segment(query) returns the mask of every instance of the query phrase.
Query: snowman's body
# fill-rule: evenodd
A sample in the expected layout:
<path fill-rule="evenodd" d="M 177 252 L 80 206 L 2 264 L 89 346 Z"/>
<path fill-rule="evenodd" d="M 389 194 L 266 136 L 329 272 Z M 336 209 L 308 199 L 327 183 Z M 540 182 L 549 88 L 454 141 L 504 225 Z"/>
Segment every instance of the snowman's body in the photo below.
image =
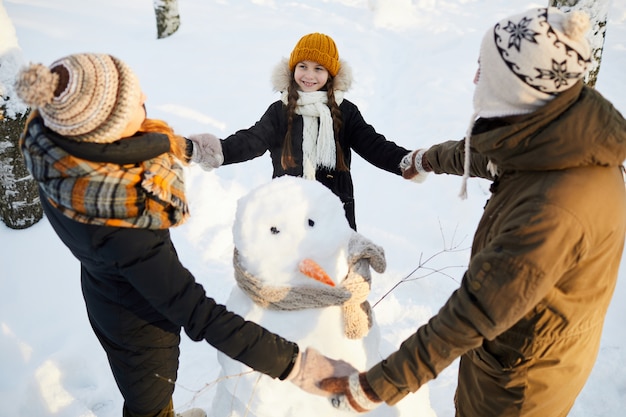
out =
<path fill-rule="evenodd" d="M 350 268 L 351 244 L 356 240 L 369 242 L 349 228 L 339 199 L 318 182 L 292 177 L 280 177 L 240 200 L 234 228 L 234 240 L 241 266 L 265 284 L 282 287 L 299 286 L 322 289 L 327 285 L 313 280 L 299 272 L 298 265 L 303 258 L 313 258 L 340 288 Z M 371 315 L 371 328 L 365 331 L 363 337 L 351 338 L 346 335 L 346 314 L 341 305 L 331 305 L 317 308 L 291 309 L 285 310 L 269 308 L 250 297 L 250 290 L 242 290 L 241 284 L 234 287 L 226 304 L 230 310 L 298 344 L 302 349 L 313 347 L 328 357 L 344 360 L 363 371 L 381 360 L 379 328 Z M 347 414 L 332 408 L 329 399 L 304 392 L 290 382 L 270 378 L 218 352 L 218 359 L 222 368 L 211 417 L 299 417 L 342 416 Z M 421 417 L 435 416 L 428 403 L 427 393 L 421 393 L 420 406 L 405 404 L 412 413 Z M 383 417 L 401 416 L 401 408 L 383 405 L 368 415 Z"/>
<path fill-rule="evenodd" d="M 255 304 L 239 288 L 235 288 L 230 296 L 227 306 L 248 320 L 258 323 L 268 329 L 296 343 L 303 348 L 311 346 L 329 357 L 346 360 L 359 369 L 365 369 L 367 363 L 373 364 L 381 359 L 376 348 L 377 340 L 374 328 L 364 339 L 352 340 L 345 337 L 341 320 L 342 311 L 340 307 L 334 306 L 316 310 L 284 311 L 267 310 Z M 332 408 L 328 399 L 304 392 L 290 382 L 274 379 L 257 372 L 250 372 L 250 368 L 219 353 L 218 360 L 222 367 L 222 378 L 218 384 L 212 416 L 219 417 L 249 416 L 254 417 L 321 416 L 346 415 Z M 216 414 L 217 410 L 226 411 L 226 414 Z"/>

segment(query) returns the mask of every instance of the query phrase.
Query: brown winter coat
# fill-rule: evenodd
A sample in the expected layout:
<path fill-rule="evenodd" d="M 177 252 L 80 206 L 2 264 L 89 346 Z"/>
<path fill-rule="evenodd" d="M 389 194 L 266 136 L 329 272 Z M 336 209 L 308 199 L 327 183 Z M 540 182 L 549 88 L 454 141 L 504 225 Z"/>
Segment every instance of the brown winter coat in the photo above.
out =
<path fill-rule="evenodd" d="M 599 93 L 578 83 L 535 113 L 478 123 L 471 138 L 472 150 L 471 175 L 489 178 L 485 163 L 490 160 L 498 166 L 499 174 L 492 187 L 492 194 L 475 234 L 470 262 L 461 284 L 437 314 L 401 345 L 400 349 L 367 372 L 367 378 L 378 395 L 391 405 L 435 377 L 457 358 L 461 357 L 456 401 L 457 415 L 465 417 L 522 416 L 553 417 L 566 415 L 589 375 L 598 353 L 603 322 L 615 285 L 626 232 L 626 196 L 622 164 L 626 158 L 626 120 Z M 425 156 L 436 173 L 463 174 L 463 141 L 442 143 L 429 149 Z M 488 130 L 479 132 L 487 124 Z"/>

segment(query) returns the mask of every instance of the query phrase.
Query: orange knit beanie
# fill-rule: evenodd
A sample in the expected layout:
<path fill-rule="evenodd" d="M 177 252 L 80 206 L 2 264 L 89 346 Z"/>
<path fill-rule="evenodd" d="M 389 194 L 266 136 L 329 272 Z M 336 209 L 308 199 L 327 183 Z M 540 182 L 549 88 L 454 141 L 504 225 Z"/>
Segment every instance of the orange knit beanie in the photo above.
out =
<path fill-rule="evenodd" d="M 340 67 L 338 50 L 332 38 L 324 34 L 318 33 L 312 33 L 302 37 L 296 45 L 290 56 L 289 63 L 290 70 L 293 71 L 297 63 L 307 60 L 316 62 L 324 66 L 334 78 L 337 74 Z"/>

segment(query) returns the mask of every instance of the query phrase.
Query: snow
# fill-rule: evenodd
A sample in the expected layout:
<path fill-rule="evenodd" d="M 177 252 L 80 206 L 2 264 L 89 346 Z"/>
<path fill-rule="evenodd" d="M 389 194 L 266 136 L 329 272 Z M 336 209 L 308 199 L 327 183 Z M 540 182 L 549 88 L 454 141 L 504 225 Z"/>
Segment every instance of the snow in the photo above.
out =
<path fill-rule="evenodd" d="M 146 94 L 149 116 L 166 120 L 182 134 L 211 132 L 221 137 L 253 124 L 278 96 L 271 88 L 270 73 L 282 57 L 286 57 L 302 34 L 318 31 L 332 35 L 343 58 L 353 67 L 354 83 L 346 98 L 356 103 L 367 121 L 387 137 L 408 148 L 419 148 L 450 139 L 461 139 L 469 121 L 478 47 L 485 29 L 498 20 L 531 7 L 544 6 L 547 1 L 497 0 L 312 0 L 304 3 L 284 0 L 228 1 L 180 0 L 181 27 L 174 35 L 157 41 L 153 4 L 151 0 L 56 0 L 1 0 L 14 26 L 24 61 L 48 64 L 66 54 L 78 52 L 106 52 L 120 57 L 136 71 Z M 18 232 L 0 225 L 0 370 L 0 416 L 110 417 L 120 415 L 122 400 L 109 369 L 106 358 L 88 324 L 80 290 L 79 266 L 44 219 L 32 228 Z M 489 183 L 470 179 L 467 200 L 459 200 L 460 177 L 430 175 L 423 184 L 415 184 L 377 169 L 356 156 L 353 161 L 358 232 L 385 249 L 387 268 L 383 274 L 373 273 L 371 299 L 380 329 L 382 342 L 394 348 L 434 314 L 457 286 L 468 260 L 472 236 L 488 194 Z M 187 170 L 188 192 L 193 218 L 172 232 L 178 252 L 183 262 L 218 302 L 226 302 L 233 284 L 233 227 L 238 199 L 271 179 L 270 159 L 267 155 L 250 162 L 223 167 L 208 174 L 197 167 Z M 570 415 L 576 417 L 620 415 L 626 398 L 626 340 L 622 323 L 626 306 L 621 300 L 626 292 L 626 267 L 623 262 L 613 302 L 609 310 L 597 364 Z M 215 348 L 183 338 L 179 375 L 174 400 L 178 411 L 194 406 L 210 410 L 215 395 L 220 369 Z M 612 1 L 601 68 L 596 88 L 624 113 L 626 109 L 626 3 Z M 431 405 L 439 417 L 454 416 L 455 363 L 428 385 Z M 9 26 L 0 12 L 0 32 Z M 3 34 L 0 51 L 6 48 Z"/>
<path fill-rule="evenodd" d="M 2 57 L 2 65 L 0 65 L 0 107 L 4 107 L 6 116 L 12 118 L 19 114 L 24 114 L 27 110 L 27 106 L 18 99 L 11 101 L 10 104 L 6 101 L 8 97 L 15 97 L 12 81 L 16 72 L 24 65 L 16 34 L 13 25 L 6 23 L 10 18 L 4 8 L 0 7 L 0 20 L 3 24 L 0 27 L 0 57 Z M 1 121 L 2 115 L 0 116 Z"/>

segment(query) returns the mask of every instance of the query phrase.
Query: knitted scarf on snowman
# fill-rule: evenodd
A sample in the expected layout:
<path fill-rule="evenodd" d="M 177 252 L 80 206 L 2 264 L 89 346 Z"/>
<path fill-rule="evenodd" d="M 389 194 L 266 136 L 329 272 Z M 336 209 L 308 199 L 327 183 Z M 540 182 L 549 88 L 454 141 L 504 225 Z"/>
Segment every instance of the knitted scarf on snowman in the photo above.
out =
<path fill-rule="evenodd" d="M 299 99 L 297 100 L 296 113 L 303 117 L 303 141 L 302 145 L 303 157 L 303 178 L 314 180 L 317 167 L 323 167 L 333 170 L 336 165 L 336 147 L 331 112 L 327 104 L 328 100 L 327 91 L 318 91 L 314 92 L 299 92 Z M 287 59 L 283 59 L 275 68 L 272 75 L 272 81 L 275 91 L 281 92 L 281 100 L 285 105 L 288 101 L 288 92 L 291 76 Z M 338 106 L 342 103 L 344 95 L 351 85 L 352 75 L 350 67 L 342 60 L 340 69 L 333 81 L 334 96 Z"/>
<path fill-rule="evenodd" d="M 385 272 L 386 262 L 383 249 L 354 231 L 349 243 L 349 253 L 348 257 L 349 269 L 348 273 L 338 286 L 334 287 L 326 286 L 301 286 L 295 287 L 266 285 L 261 280 L 250 273 L 241 265 L 237 248 L 235 248 L 233 261 L 236 281 L 241 290 L 257 304 L 266 309 L 289 311 L 334 306 L 342 306 L 344 325 L 344 334 L 351 339 L 360 339 L 367 334 L 372 325 L 372 316 L 371 307 L 367 299 L 371 286 L 371 274 L 370 267 L 379 273 Z"/>

